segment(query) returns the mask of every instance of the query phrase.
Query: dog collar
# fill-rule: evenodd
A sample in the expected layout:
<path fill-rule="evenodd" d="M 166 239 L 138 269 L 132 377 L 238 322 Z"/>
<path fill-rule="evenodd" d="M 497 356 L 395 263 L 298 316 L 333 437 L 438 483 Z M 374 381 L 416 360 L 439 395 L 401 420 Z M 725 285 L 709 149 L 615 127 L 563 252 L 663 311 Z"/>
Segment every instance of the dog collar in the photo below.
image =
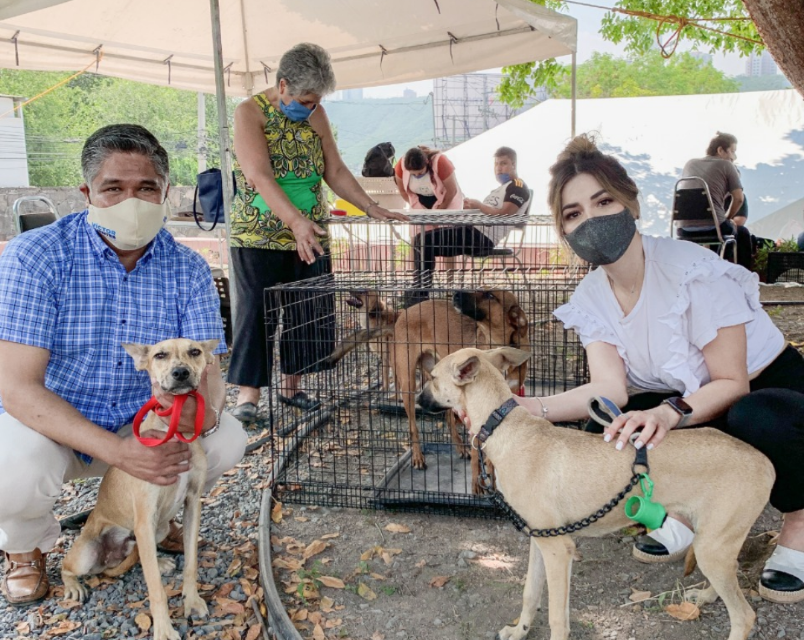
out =
<path fill-rule="evenodd" d="M 144 445 L 150 447 L 162 445 L 174 437 L 185 443 L 190 443 L 197 439 L 203 430 L 203 425 L 205 413 L 205 401 L 201 394 L 194 390 L 188 393 L 174 396 L 174 402 L 169 408 L 163 408 L 154 396 L 142 406 L 135 416 L 132 427 L 134 436 Z M 164 439 L 140 437 L 140 426 L 145 417 L 151 410 L 159 416 L 172 416 Z M 193 437 L 187 438 L 178 431 L 179 422 L 183 406 L 189 395 L 193 396 L 197 403 Z"/>
<path fill-rule="evenodd" d="M 493 411 L 476 436 L 479 441 L 483 443 L 491 436 L 493 432 L 502 422 L 509 413 L 520 405 L 512 398 L 510 398 L 498 408 Z"/>

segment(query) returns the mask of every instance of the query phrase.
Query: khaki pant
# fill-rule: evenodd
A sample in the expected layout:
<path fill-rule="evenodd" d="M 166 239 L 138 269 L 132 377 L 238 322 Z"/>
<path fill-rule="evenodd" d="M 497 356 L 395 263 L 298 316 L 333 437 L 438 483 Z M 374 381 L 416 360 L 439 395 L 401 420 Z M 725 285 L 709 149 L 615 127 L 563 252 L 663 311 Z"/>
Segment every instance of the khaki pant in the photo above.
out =
<path fill-rule="evenodd" d="M 53 513 L 53 508 L 61 493 L 63 483 L 70 480 L 102 476 L 109 466 L 97 458 L 89 465 L 81 461 L 71 449 L 55 442 L 24 425 L 6 412 L 0 415 L 0 549 L 9 553 L 26 553 L 38 547 L 43 553 L 52 550 L 60 534 L 60 526 Z M 199 439 L 208 459 L 208 470 L 205 492 L 214 486 L 220 476 L 235 466 L 243 457 L 248 439 L 238 420 L 224 412 L 221 416 L 220 428 L 208 437 Z M 117 432 L 122 437 L 130 435 L 132 431 L 131 424 Z"/>

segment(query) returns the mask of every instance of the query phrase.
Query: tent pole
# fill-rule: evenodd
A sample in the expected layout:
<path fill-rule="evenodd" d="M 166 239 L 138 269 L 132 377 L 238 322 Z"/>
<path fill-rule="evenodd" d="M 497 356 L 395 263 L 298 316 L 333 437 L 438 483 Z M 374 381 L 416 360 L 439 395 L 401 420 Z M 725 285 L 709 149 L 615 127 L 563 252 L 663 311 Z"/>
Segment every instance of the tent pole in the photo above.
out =
<path fill-rule="evenodd" d="M 576 134 L 576 95 L 577 91 L 576 80 L 576 53 L 572 52 L 571 73 L 571 137 L 574 138 Z"/>
<path fill-rule="evenodd" d="M 236 306 L 234 297 L 236 289 L 234 282 L 235 275 L 232 268 L 231 244 L 229 240 L 231 236 L 230 219 L 233 192 L 230 143 L 225 87 L 223 73 L 223 62 L 220 19 L 219 0 L 210 0 L 210 5 L 214 58 L 220 153 L 220 164 L 222 180 L 224 209 L 229 271 L 231 307 L 233 323 Z"/>

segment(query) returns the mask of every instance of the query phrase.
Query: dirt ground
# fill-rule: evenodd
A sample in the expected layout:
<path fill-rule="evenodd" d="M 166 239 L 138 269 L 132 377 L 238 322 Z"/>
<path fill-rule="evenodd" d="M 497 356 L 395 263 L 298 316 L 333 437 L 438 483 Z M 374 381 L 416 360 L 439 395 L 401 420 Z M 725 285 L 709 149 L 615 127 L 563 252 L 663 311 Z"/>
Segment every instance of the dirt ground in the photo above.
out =
<path fill-rule="evenodd" d="M 492 639 L 502 627 L 515 621 L 519 614 L 528 554 L 528 540 L 505 521 L 315 507 L 286 504 L 275 507 L 272 534 L 272 555 L 277 586 L 287 609 L 305 638 L 350 638 L 354 640 L 430 639 L 455 640 Z M 702 585 L 703 578 L 699 571 L 683 579 L 681 564 L 645 566 L 631 559 L 632 535 L 579 540 L 578 560 L 574 563 L 570 602 L 571 634 L 579 640 L 685 640 L 693 638 L 727 638 L 729 625 L 725 608 L 719 601 L 703 608 L 698 619 L 683 622 L 672 617 L 664 608 L 683 601 L 683 590 Z M 759 617 L 750 638 L 804 638 L 804 605 L 778 605 L 765 602 L 753 591 L 765 560 L 773 548 L 768 542 L 781 525 L 780 514 L 768 506 L 745 544 L 740 559 L 740 581 Z M 800 348 L 804 345 L 804 306 L 765 307 L 791 343 Z M 762 287 L 762 301 L 804 300 L 804 287 Z M 536 640 L 550 637 L 545 613 L 538 617 L 528 637 Z"/>

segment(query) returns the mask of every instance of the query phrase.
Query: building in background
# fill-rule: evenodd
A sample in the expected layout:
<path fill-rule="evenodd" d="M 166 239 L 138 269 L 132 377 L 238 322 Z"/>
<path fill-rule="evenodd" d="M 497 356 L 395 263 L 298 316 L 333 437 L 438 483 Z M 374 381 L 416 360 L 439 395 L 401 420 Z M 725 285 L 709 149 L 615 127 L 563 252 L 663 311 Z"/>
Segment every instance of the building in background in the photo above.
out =
<path fill-rule="evenodd" d="M 345 101 L 358 101 L 363 100 L 363 88 L 357 88 L 355 89 L 346 89 L 341 92 L 342 96 L 341 99 Z"/>
<path fill-rule="evenodd" d="M 463 74 L 434 80 L 433 100 L 434 144 L 438 149 L 449 149 L 500 124 L 529 109 L 547 98 L 546 92 L 542 90 L 536 98 L 530 98 L 522 108 L 514 109 L 502 102 L 497 92 L 497 88 L 503 78 L 503 74 Z"/>
<path fill-rule="evenodd" d="M 403 90 L 403 97 L 406 98 L 412 99 L 417 97 L 417 92 L 411 89 L 407 88 Z"/>
<path fill-rule="evenodd" d="M 699 60 L 705 65 L 713 65 L 713 58 L 712 54 L 707 53 L 698 51 L 692 51 L 688 54 L 693 58 Z"/>
<path fill-rule="evenodd" d="M 774 75 L 778 74 L 778 68 L 769 51 L 765 50 L 760 54 L 751 54 L 746 61 L 745 75 L 750 77 Z"/>
<path fill-rule="evenodd" d="M 15 187 L 29 187 L 29 181 L 24 122 L 21 108 L 14 109 L 23 102 L 23 98 L 12 96 L 0 95 L 0 188 Z"/>

